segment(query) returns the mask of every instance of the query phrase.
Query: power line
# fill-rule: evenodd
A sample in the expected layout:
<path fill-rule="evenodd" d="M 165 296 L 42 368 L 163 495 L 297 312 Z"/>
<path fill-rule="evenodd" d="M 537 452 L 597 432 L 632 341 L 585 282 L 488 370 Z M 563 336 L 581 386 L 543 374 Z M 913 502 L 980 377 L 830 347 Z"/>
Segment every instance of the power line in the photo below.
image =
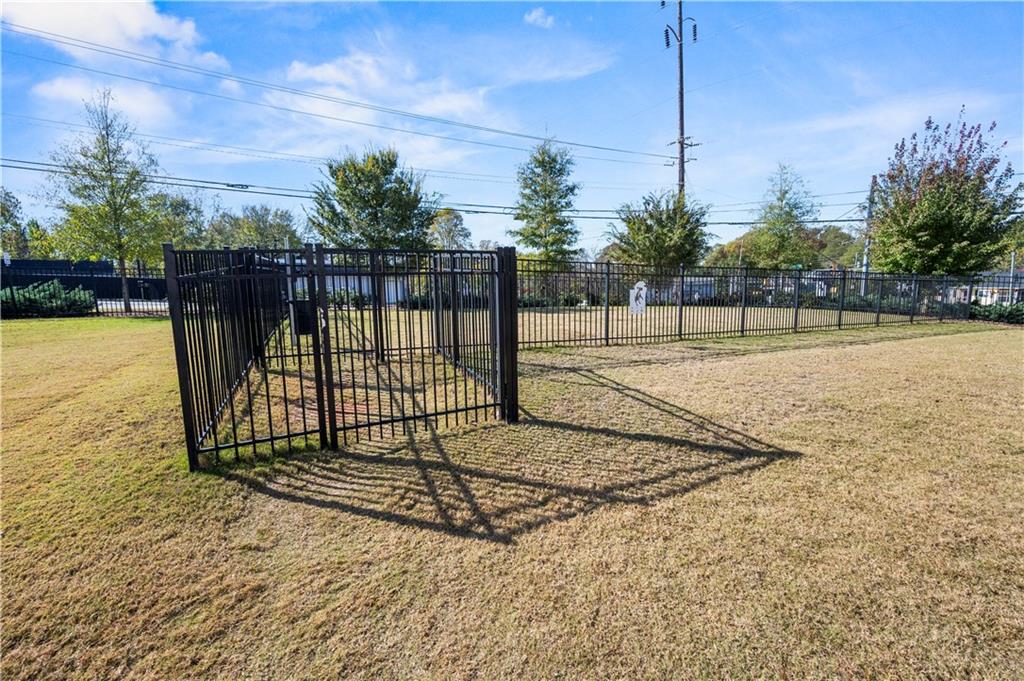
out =
<path fill-rule="evenodd" d="M 153 180 L 159 180 L 163 183 L 189 183 L 172 185 L 222 190 L 258 193 L 254 190 L 262 190 L 273 195 L 309 199 L 315 196 L 314 190 L 290 187 L 263 185 L 246 181 L 227 181 L 159 174 L 149 174 L 145 176 Z M 4 165 L 13 169 L 34 170 L 67 174 L 60 164 L 5 157 L 0 157 L 0 162 L 19 165 Z M 451 201 L 445 201 L 446 206 L 461 209 L 493 209 L 505 211 L 515 211 L 517 207 L 509 205 Z M 580 208 L 567 211 L 575 217 L 579 214 L 616 216 L 620 209 L 616 208 L 600 209 Z M 839 203 L 841 204 L 826 204 L 822 207 L 832 207 L 859 206 L 860 204 Z M 713 209 L 708 213 L 729 212 L 737 212 L 737 210 L 729 210 L 717 211 Z"/>
<path fill-rule="evenodd" d="M 142 138 L 157 140 L 163 143 L 177 142 L 182 144 L 170 144 L 181 148 L 190 149 L 196 148 L 221 153 L 230 153 L 237 152 L 241 155 L 274 160 L 292 160 L 292 156 L 298 162 L 317 164 L 331 161 L 331 157 L 312 156 L 245 146 L 227 145 L 222 143 L 137 132 L 132 133 Z M 450 179 L 511 184 L 517 184 L 516 179 L 512 176 L 453 170 L 412 167 L 411 170 L 432 176 Z M 89 126 L 84 124 L 12 113 L 4 111 L 2 116 L 72 128 L 90 130 Z M 584 180 L 578 181 L 585 186 L 597 189 L 614 189 L 651 188 L 649 183 L 640 182 L 613 184 L 606 184 Z M 765 202 L 762 200 L 716 204 L 711 212 L 739 212 L 737 211 L 722 211 L 717 209 L 741 206 L 759 206 Z M 852 190 L 848 191 L 816 194 L 810 194 L 809 198 L 824 198 L 860 194 L 864 194 L 865 190 Z M 822 204 L 822 207 L 839 207 L 853 204 Z M 270 155 L 280 155 L 287 158 L 277 159 Z M 707 188 L 697 187 L 705 191 L 716 192 Z"/>
<path fill-rule="evenodd" d="M 278 191 L 257 189 L 260 185 L 233 185 L 229 183 L 219 183 L 223 186 L 215 186 L 214 181 L 178 181 L 174 179 L 150 179 L 151 184 L 197 189 L 302 199 L 311 199 L 311 194 L 297 194 Z M 484 204 L 464 204 L 452 202 L 443 202 L 441 207 L 450 207 L 467 214 L 488 214 L 512 217 L 516 207 Z M 57 168 L 36 167 L 3 160 L 0 164 L 0 168 L 66 175 L 73 174 L 68 171 Z M 705 224 L 712 226 L 738 226 L 763 224 L 763 221 L 710 221 Z M 608 221 L 614 219 L 615 215 L 575 214 L 572 219 Z M 820 224 L 864 222 L 860 219 L 816 220 L 803 220 L 804 224 Z M 174 176 L 146 176 L 153 178 L 171 178 Z"/>
<path fill-rule="evenodd" d="M 88 67 L 11 50 L 3 49 L 3 53 L 92 73 L 113 77 L 202 96 L 260 107 L 283 112 L 296 114 L 400 133 L 496 148 L 530 153 L 532 149 L 438 134 L 401 128 L 351 119 L 261 102 L 200 90 Z M 661 166 L 666 164 L 645 161 L 576 155 L 576 158 L 608 162 L 642 165 L 650 165 Z"/>
<path fill-rule="evenodd" d="M 333 159 L 325 156 L 316 156 L 242 146 L 228 145 L 221 143 L 145 133 L 134 131 L 136 136 L 152 141 L 157 144 L 186 149 L 195 149 L 262 159 L 301 163 L 309 165 L 320 165 Z M 456 180 L 510 184 L 517 184 L 517 180 L 511 176 L 453 170 L 412 167 L 410 169 L 430 176 Z M 3 116 L 24 120 L 33 125 L 55 129 L 73 129 L 90 130 L 89 126 L 84 124 L 12 113 L 2 112 Z M 584 185 L 594 188 L 613 189 L 650 188 L 651 184 L 638 182 L 615 184 L 606 184 L 584 180 L 578 180 Z M 282 158 L 275 157 L 280 154 Z"/>
<path fill-rule="evenodd" d="M 222 187 L 212 186 L 208 184 L 197 184 L 171 181 L 160 179 L 148 179 L 151 183 L 159 185 L 232 192 L 304 199 L 312 198 L 310 196 L 243 188 L 226 185 Z M 5 161 L 0 163 L 0 168 L 30 171 L 64 175 L 71 175 L 72 173 L 65 170 L 13 164 Z"/>
<path fill-rule="evenodd" d="M 251 182 L 215 180 L 158 174 L 149 174 L 145 176 L 156 184 L 222 191 L 242 192 L 302 199 L 311 199 L 315 197 L 314 190 L 298 188 L 256 184 Z M 48 162 L 2 157 L 3 167 L 14 169 L 69 174 L 58 164 Z M 448 201 L 444 201 L 445 206 L 453 208 L 469 213 L 487 213 L 495 210 L 499 214 L 509 214 L 515 212 L 516 207 L 511 205 Z M 600 209 L 580 208 L 567 211 L 573 218 L 590 219 L 611 219 L 616 218 L 620 209 L 616 208 Z M 854 207 L 841 214 L 840 218 L 856 209 L 862 204 L 839 203 L 835 204 L 824 204 L 820 207 Z M 741 224 L 761 224 L 761 221 L 722 221 L 707 223 L 724 225 Z M 719 210 L 708 210 L 709 214 L 737 212 L 744 209 L 733 209 Z M 836 220 L 821 220 L 826 223 Z M 858 218 L 850 222 L 860 222 Z M 813 223 L 813 219 L 804 222 Z"/>
<path fill-rule="evenodd" d="M 850 191 L 816 194 L 807 195 L 811 198 L 823 198 L 837 196 L 843 196 L 857 194 L 862 194 L 866 193 L 865 190 L 850 190 Z M 728 207 L 737 206 L 760 205 L 764 203 L 762 199 L 761 201 L 753 201 L 724 204 L 718 204 L 718 207 Z"/>
<path fill-rule="evenodd" d="M 286 93 L 428 122 L 542 142 L 550 139 L 545 137 L 433 116 L 315 92 L 199 67 L 68 36 L 6 21 L 2 28 L 9 32 L 39 38 L 51 42 L 121 58 L 185 72 L 210 76 L 238 83 Z M 549 138 L 562 145 L 595 150 L 665 159 L 672 159 L 670 155 L 625 149 L 614 147 Z"/>

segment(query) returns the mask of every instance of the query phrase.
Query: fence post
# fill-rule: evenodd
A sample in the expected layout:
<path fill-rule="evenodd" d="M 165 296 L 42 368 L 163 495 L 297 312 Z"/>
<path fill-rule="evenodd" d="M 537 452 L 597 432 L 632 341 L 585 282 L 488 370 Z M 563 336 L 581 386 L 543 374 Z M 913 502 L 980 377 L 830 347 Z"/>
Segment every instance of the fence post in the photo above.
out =
<path fill-rule="evenodd" d="M 310 335 L 313 357 L 314 373 L 319 437 L 321 449 L 327 449 L 329 444 L 324 396 L 325 390 L 323 369 L 330 359 L 321 350 L 321 334 L 325 332 L 326 317 L 321 314 L 320 299 L 326 304 L 327 293 L 318 289 L 318 270 L 315 266 L 316 262 L 313 244 L 305 243 L 304 250 L 305 279 L 307 306 L 307 312 L 314 326 Z"/>
<path fill-rule="evenodd" d="M 610 344 L 610 262 L 606 261 L 604 264 L 604 343 L 606 346 Z"/>
<path fill-rule="evenodd" d="M 939 320 L 941 323 L 944 319 L 946 299 L 947 279 L 945 275 L 941 278 L 940 289 L 940 309 Z"/>
<path fill-rule="evenodd" d="M 801 279 L 802 271 L 798 269 L 796 272 L 796 276 L 794 284 L 794 307 L 793 330 L 794 334 L 798 332 L 799 308 Z"/>
<path fill-rule="evenodd" d="M 185 335 L 184 313 L 179 289 L 175 256 L 172 243 L 163 243 L 163 252 L 168 303 L 168 309 L 171 322 L 172 334 L 186 443 L 189 471 L 196 471 L 199 465 L 193 407 L 189 378 L 187 342 Z"/>
<path fill-rule="evenodd" d="M 677 325 L 677 337 L 682 340 L 683 334 L 683 307 L 685 300 L 685 266 L 680 263 L 679 270 L 679 289 L 678 302 Z"/>
<path fill-rule="evenodd" d="M 876 311 L 876 327 L 880 325 L 881 301 L 882 299 L 882 286 L 884 279 L 876 276 L 876 289 L 877 291 L 875 313 Z"/>
<path fill-rule="evenodd" d="M 499 407 L 501 417 L 507 423 L 517 423 L 519 418 L 518 383 L 518 320 L 517 262 L 515 247 L 498 247 L 496 261 L 498 273 L 498 293 L 497 297 L 500 374 L 499 388 L 500 392 Z"/>
<path fill-rule="evenodd" d="M 747 299 L 748 273 L 748 266 L 744 266 L 742 277 L 741 305 L 740 335 L 745 336 L 746 319 Z"/>
<path fill-rule="evenodd" d="M 320 350 L 318 360 L 323 362 L 323 393 L 325 400 L 325 416 L 330 449 L 338 449 L 338 439 L 334 384 L 333 362 L 329 319 L 328 312 L 328 298 L 326 282 L 326 260 L 323 245 L 318 243 L 315 248 L 316 268 L 316 285 L 311 293 L 315 293 L 321 317 L 317 321 L 317 326 L 321 334 Z"/>
<path fill-rule="evenodd" d="M 267 365 L 266 356 L 266 342 L 269 335 L 265 326 L 265 318 L 263 314 L 263 280 L 259 276 L 260 266 L 255 247 L 247 247 L 245 251 L 246 259 L 245 271 L 250 275 L 249 284 L 246 288 L 249 296 L 247 303 L 251 325 L 253 330 L 252 343 L 253 358 L 259 360 L 259 365 L 265 369 Z"/>
<path fill-rule="evenodd" d="M 913 324 L 917 305 L 919 287 L 918 280 L 918 275 L 914 273 L 912 281 L 911 294 L 910 317 L 909 322 Z"/>
<path fill-rule="evenodd" d="M 371 251 L 370 258 L 371 308 L 371 321 L 374 340 L 376 361 L 381 362 L 385 361 L 381 295 L 380 293 L 382 277 L 381 273 L 380 253 L 376 251 Z"/>
<path fill-rule="evenodd" d="M 973 275 L 969 277 L 967 301 L 967 319 L 970 320 L 973 313 L 973 296 L 975 284 L 975 279 Z"/>
<path fill-rule="evenodd" d="M 98 316 L 102 314 L 99 303 L 98 290 L 96 280 L 96 275 L 95 271 L 90 268 L 89 275 L 90 273 L 90 283 L 92 284 L 92 288 L 94 296 L 94 301 L 95 309 Z"/>
<path fill-rule="evenodd" d="M 453 364 L 457 366 L 461 363 L 461 338 L 459 322 L 461 293 L 459 274 L 462 264 L 458 256 L 452 255 L 451 260 L 452 265 L 449 272 L 451 296 L 450 321 L 451 341 L 450 358 Z"/>
<path fill-rule="evenodd" d="M 839 305 L 837 319 L 837 327 L 840 331 L 842 328 L 842 322 L 845 305 L 845 301 L 847 284 L 847 273 L 845 267 L 841 270 L 839 300 Z"/>
<path fill-rule="evenodd" d="M 442 328 L 443 306 L 443 293 L 440 273 L 441 267 L 440 254 L 435 253 L 432 257 L 432 264 L 433 268 L 432 277 L 432 285 L 433 289 L 432 304 L 433 317 L 432 322 L 434 341 L 436 350 L 443 353 L 443 335 Z"/>
<path fill-rule="evenodd" d="M 11 270 L 8 270 L 7 274 L 2 277 L 9 282 L 8 290 L 9 290 L 11 301 L 11 308 L 15 316 L 17 315 L 18 306 L 17 301 L 18 296 L 17 295 L 17 279 L 13 274 Z M 0 294 L 2 294 L 3 289 L 0 287 Z M 13 276 L 15 281 L 10 281 Z"/>

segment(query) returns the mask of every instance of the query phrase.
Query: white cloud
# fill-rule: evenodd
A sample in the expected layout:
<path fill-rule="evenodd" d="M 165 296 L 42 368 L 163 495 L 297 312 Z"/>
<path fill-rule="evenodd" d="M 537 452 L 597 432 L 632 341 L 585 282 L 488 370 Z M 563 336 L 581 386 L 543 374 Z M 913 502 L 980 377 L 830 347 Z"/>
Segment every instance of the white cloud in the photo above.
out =
<path fill-rule="evenodd" d="M 230 95 L 238 95 L 243 93 L 243 89 L 238 81 L 227 79 L 221 79 L 218 85 L 219 89 L 223 92 Z"/>
<path fill-rule="evenodd" d="M 539 53 L 520 54 L 519 58 L 507 64 L 503 74 L 503 85 L 576 80 L 605 70 L 614 63 L 614 57 L 610 52 L 593 49 L 585 45 L 580 45 L 567 49 L 560 57 Z"/>
<path fill-rule="evenodd" d="M 174 96 L 173 101 L 169 96 L 159 93 L 145 85 L 116 83 L 109 85 L 84 77 L 59 77 L 41 82 L 32 87 L 31 93 L 50 103 L 58 105 L 63 109 L 81 110 L 83 102 L 92 100 L 98 91 L 104 87 L 110 87 L 113 99 L 112 108 L 124 114 L 127 119 L 141 129 L 152 130 L 164 127 L 178 120 L 179 116 L 178 110 L 188 106 L 188 100 L 179 96 Z"/>
<path fill-rule="evenodd" d="M 370 54 L 360 50 L 352 50 L 349 54 L 328 62 L 313 65 L 300 61 L 293 61 L 288 67 L 287 76 L 290 81 L 305 81 L 342 86 L 348 88 L 357 88 L 380 89 L 389 83 L 390 77 L 396 75 L 400 76 L 404 75 L 406 80 L 415 73 L 410 73 L 410 67 L 396 64 L 396 60 Z"/>
<path fill-rule="evenodd" d="M 284 70 L 284 77 L 299 88 L 329 97 L 363 101 L 424 115 L 441 117 L 507 129 L 521 129 L 520 123 L 508 110 L 491 104 L 493 93 L 522 84 L 577 79 L 609 67 L 615 55 L 602 45 L 569 37 L 556 46 L 540 37 L 472 36 L 463 41 L 458 36 L 408 36 L 383 28 L 330 59 L 318 62 L 294 60 Z M 263 100 L 274 105 L 358 122 L 354 123 L 283 112 L 260 114 L 247 129 L 264 147 L 292 153 L 329 156 L 373 146 L 391 145 L 401 149 L 403 160 L 413 166 L 459 169 L 481 152 L 481 147 L 394 131 L 375 129 L 360 122 L 473 139 L 490 140 L 489 135 L 413 121 L 407 117 L 281 92 L 265 94 Z M 425 48 L 418 40 L 431 47 L 432 60 L 420 60 Z M 468 61 L 465 54 L 476 55 Z"/>
<path fill-rule="evenodd" d="M 540 6 L 531 10 L 524 15 L 523 19 L 525 23 L 545 29 L 550 29 L 554 26 L 555 20 L 553 16 L 549 14 Z"/>
<path fill-rule="evenodd" d="M 984 91 L 964 91 L 943 93 L 905 93 L 900 96 L 870 104 L 842 113 L 824 115 L 802 121 L 787 127 L 805 134 L 837 133 L 858 131 L 885 139 L 894 141 L 919 129 L 927 117 L 931 116 L 939 120 L 956 120 L 960 107 L 965 105 L 969 114 L 975 116 L 990 111 L 997 103 L 998 98 Z"/>
<path fill-rule="evenodd" d="M 287 80 L 304 84 L 313 83 L 313 88 L 317 93 L 335 97 L 368 101 L 425 115 L 460 118 L 485 116 L 494 122 L 501 116 L 489 110 L 486 99 L 489 87 L 459 87 L 446 77 L 422 78 L 412 60 L 403 59 L 386 47 L 377 55 L 357 48 L 331 61 L 318 64 L 293 61 L 287 69 Z M 364 117 L 367 111 L 348 107 L 341 108 L 326 102 L 326 109 L 347 118 Z M 318 110 L 325 109 L 317 103 L 312 105 Z M 302 107 L 308 109 L 311 104 L 307 101 Z"/>
<path fill-rule="evenodd" d="M 122 49 L 129 50 L 212 68 L 228 68 L 228 61 L 214 52 L 202 51 L 199 47 L 203 41 L 192 19 L 181 19 L 161 12 L 153 2 L 8 2 L 3 3 L 2 15 L 5 21 L 24 26 Z M 72 46 L 51 43 L 57 48 L 84 62 L 100 62 L 113 58 Z"/>

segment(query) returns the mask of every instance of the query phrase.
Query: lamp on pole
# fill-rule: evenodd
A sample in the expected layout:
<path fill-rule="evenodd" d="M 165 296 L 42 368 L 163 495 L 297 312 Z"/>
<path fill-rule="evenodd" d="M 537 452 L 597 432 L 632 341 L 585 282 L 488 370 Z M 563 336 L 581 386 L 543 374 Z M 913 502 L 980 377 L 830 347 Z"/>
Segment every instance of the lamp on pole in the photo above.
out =
<path fill-rule="evenodd" d="M 686 153 L 684 107 L 684 71 L 683 48 L 683 26 L 686 21 L 692 22 L 692 41 L 697 42 L 697 22 L 691 17 L 683 17 L 682 0 L 677 0 L 677 23 L 676 28 L 667 23 L 664 30 L 664 38 L 666 50 L 671 46 L 670 36 L 674 38 L 677 45 L 678 75 L 678 117 L 679 135 L 677 140 L 678 150 L 678 178 L 679 192 L 682 197 L 685 193 L 685 171 Z M 663 9 L 666 5 L 666 0 L 661 0 L 661 6 Z"/>

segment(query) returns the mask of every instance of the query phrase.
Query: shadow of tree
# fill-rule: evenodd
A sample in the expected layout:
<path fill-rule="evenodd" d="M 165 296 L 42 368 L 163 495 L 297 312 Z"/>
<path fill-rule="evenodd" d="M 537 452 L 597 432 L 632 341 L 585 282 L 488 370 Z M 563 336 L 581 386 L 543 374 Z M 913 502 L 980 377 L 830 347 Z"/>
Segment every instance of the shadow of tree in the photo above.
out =
<path fill-rule="evenodd" d="M 572 414 L 552 419 L 523 410 L 524 419 L 514 427 L 487 421 L 442 433 L 421 424 L 401 437 L 355 443 L 339 454 L 317 453 L 275 463 L 264 478 L 238 468 L 223 470 L 219 474 L 248 486 L 254 492 L 284 501 L 465 537 L 507 544 L 526 533 L 553 522 L 575 518 L 607 506 L 624 505 L 640 506 L 691 492 L 731 476 L 746 475 L 778 461 L 799 457 L 799 453 L 782 449 L 591 370 L 576 370 L 545 378 L 545 382 L 573 382 L 569 405 L 561 402 L 557 414 Z"/>

